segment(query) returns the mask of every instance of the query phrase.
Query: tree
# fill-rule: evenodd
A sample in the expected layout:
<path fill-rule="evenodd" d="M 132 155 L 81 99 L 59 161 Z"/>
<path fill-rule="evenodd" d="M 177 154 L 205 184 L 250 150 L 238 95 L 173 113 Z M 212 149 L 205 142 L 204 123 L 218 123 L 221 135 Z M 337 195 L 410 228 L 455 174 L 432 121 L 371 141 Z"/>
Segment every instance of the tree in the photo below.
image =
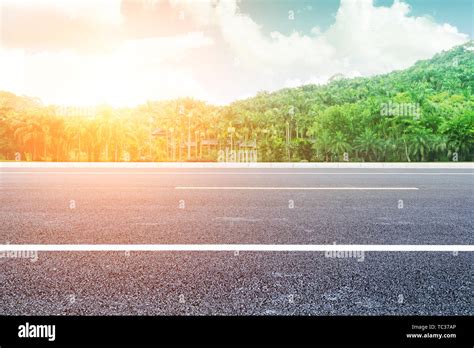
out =
<path fill-rule="evenodd" d="M 360 136 L 356 138 L 355 143 L 355 149 L 364 153 L 366 159 L 370 161 L 372 160 L 376 160 L 378 156 L 377 155 L 381 148 L 381 142 L 377 137 L 374 131 L 368 128 L 367 127 Z"/>
<path fill-rule="evenodd" d="M 467 160 L 469 161 L 473 159 L 474 137 L 474 111 L 468 110 L 462 114 L 447 121 L 440 127 L 441 133 L 445 135 L 447 139 L 447 146 L 451 154 L 452 153 L 458 153 L 459 160 Z"/>
<path fill-rule="evenodd" d="M 343 154 L 344 153 L 348 153 L 351 149 L 351 145 L 348 143 L 347 138 L 342 132 L 338 131 L 337 131 L 332 141 L 331 142 L 331 151 L 333 155 L 339 156 Z"/>

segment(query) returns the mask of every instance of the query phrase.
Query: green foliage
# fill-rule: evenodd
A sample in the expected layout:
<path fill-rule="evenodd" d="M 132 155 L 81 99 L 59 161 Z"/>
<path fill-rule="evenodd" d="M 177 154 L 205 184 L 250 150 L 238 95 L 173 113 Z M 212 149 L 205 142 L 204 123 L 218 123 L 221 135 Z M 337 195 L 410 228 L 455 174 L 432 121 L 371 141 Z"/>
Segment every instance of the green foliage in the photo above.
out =
<path fill-rule="evenodd" d="M 237 101 L 227 106 L 217 107 L 187 98 L 168 101 L 150 102 L 132 109 L 115 109 L 103 107 L 93 116 L 60 116 L 53 107 L 44 107 L 38 99 L 17 96 L 7 92 L 0 92 L 0 157 L 12 161 L 19 152 L 23 159 L 63 161 L 154 161 L 217 160 L 217 150 L 226 148 L 237 149 L 253 142 L 257 143 L 259 161 L 341 161 L 346 153 L 350 161 L 450 161 L 456 157 L 459 161 L 472 161 L 474 154 L 474 62 L 473 41 L 439 54 L 428 60 L 420 61 L 408 69 L 369 78 L 337 79 L 324 86 L 310 85 L 270 93 L 262 92 L 251 98 Z"/>

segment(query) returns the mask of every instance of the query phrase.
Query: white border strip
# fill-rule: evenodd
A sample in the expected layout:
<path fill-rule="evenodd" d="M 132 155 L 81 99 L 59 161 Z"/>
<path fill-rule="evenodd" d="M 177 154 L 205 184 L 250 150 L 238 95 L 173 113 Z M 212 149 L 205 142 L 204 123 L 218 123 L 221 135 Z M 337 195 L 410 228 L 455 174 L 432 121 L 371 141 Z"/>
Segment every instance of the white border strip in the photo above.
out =
<path fill-rule="evenodd" d="M 0 252 L 11 251 L 301 251 L 393 251 L 397 252 L 402 251 L 414 251 L 459 252 L 466 251 L 470 252 L 474 251 L 474 245 L 370 245 L 338 245 L 334 244 L 330 245 L 298 244 L 8 244 L 0 246 Z"/>
<path fill-rule="evenodd" d="M 180 168 L 278 168 L 282 169 L 295 168 L 395 168 L 431 169 L 429 168 L 460 169 L 474 169 L 474 162 L 432 162 L 428 163 L 398 162 L 334 162 L 329 163 L 315 162 L 280 162 L 266 163 L 262 162 L 252 163 L 198 162 L 0 162 L 0 168 L 91 168 Z"/>

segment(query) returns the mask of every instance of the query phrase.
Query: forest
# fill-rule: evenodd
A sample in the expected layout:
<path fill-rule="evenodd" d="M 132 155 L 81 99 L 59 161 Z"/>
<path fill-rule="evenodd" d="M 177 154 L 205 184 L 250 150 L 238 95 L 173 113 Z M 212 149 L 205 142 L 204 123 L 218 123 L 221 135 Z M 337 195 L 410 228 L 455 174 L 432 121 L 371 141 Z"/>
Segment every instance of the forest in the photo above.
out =
<path fill-rule="evenodd" d="M 186 98 L 164 101 L 150 101 L 132 108 L 114 108 L 103 105 L 93 109 L 46 105 L 36 98 L 16 95 L 6 91 L 0 92 L 0 161 L 217 161 L 219 151 L 256 150 L 258 162 L 311 161 L 324 162 L 333 161 L 370 162 L 381 161 L 413 162 L 424 161 L 473 161 L 474 152 L 474 42 L 470 42 L 438 54 L 431 59 L 420 61 L 408 69 L 374 77 L 349 79 L 337 74 L 326 85 L 308 85 L 271 92 L 261 92 L 253 97 L 223 106 L 210 105 L 202 101 Z"/>

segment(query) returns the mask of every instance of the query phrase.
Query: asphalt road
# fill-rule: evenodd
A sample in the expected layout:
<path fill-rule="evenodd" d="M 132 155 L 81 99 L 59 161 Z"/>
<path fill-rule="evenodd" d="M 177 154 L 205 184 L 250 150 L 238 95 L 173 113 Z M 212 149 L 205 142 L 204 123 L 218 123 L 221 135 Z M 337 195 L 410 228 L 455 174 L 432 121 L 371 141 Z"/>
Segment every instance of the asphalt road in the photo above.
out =
<path fill-rule="evenodd" d="M 0 244 L 352 244 L 473 245 L 473 240 L 474 171 L 462 169 L 126 169 L 3 169 L 0 173 Z M 220 315 L 267 314 L 355 315 L 359 314 L 474 315 L 472 295 L 473 252 L 369 252 L 333 257 L 324 252 L 199 251 L 137 252 L 76 252 L 52 251 L 38 253 L 34 263 L 29 255 L 0 257 L 0 314 L 14 315 L 99 314 L 216 314 Z"/>

